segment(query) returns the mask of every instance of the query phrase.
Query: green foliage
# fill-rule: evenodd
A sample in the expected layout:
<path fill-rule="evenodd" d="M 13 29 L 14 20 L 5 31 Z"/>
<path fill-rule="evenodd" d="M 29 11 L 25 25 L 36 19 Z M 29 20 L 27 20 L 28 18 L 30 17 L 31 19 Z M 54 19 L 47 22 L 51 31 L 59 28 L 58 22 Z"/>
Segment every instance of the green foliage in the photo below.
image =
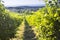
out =
<path fill-rule="evenodd" d="M 9 12 L 4 8 L 3 4 L 0 3 L 0 40 L 9 40 L 10 38 L 14 38 L 16 33 L 17 29 L 22 21 L 22 17 L 18 14 L 12 13 L 14 12 Z"/>
<path fill-rule="evenodd" d="M 59 40 L 60 38 L 59 33 L 60 33 L 59 29 L 60 31 L 60 12 L 57 11 L 60 11 L 60 10 L 56 9 L 55 11 L 55 8 L 47 7 L 49 8 L 44 8 L 36 12 L 32 15 L 28 16 L 26 16 L 26 18 L 28 22 L 31 26 L 35 26 L 36 28 L 36 33 L 38 33 L 38 37 L 37 35 L 38 39 L 39 40 Z"/>
<path fill-rule="evenodd" d="M 31 26 L 35 26 L 36 28 L 36 32 L 38 35 L 37 36 L 38 40 L 59 40 L 60 38 L 59 34 L 60 36 L 60 8 L 58 8 L 58 6 L 54 4 L 53 5 L 49 5 L 52 3 L 50 1 L 49 3 L 46 7 L 39 10 L 32 15 L 28 16 L 26 16 L 26 19 Z M 55 2 L 55 1 L 54 0 L 54 2 Z"/>
<path fill-rule="evenodd" d="M 1 15 L 0 13 L 0 39 L 3 40 L 8 40 L 10 38 L 15 37 L 15 36 L 17 29 L 18 28 L 22 21 L 22 20 L 21 16 L 16 15 L 12 16 L 14 14 L 10 15 L 11 13 L 10 14 L 6 13 L 2 13 Z M 15 18 L 15 16 L 16 16 L 16 17 Z"/>
<path fill-rule="evenodd" d="M 60 38 L 59 33 L 60 35 L 60 9 L 57 4 L 57 0 L 52 0 L 54 1 L 48 1 L 50 2 L 46 1 L 47 2 L 49 2 L 45 5 L 47 6 L 43 8 L 38 10 L 37 12 L 34 12 L 30 15 L 26 15 L 28 12 L 24 14 L 24 19 L 25 17 L 30 26 L 32 26 L 36 28 L 36 35 L 37 33 L 36 37 L 39 38 L 36 40 L 59 40 Z M 14 38 L 16 33 L 17 29 L 22 21 L 23 17 L 22 18 L 20 14 L 16 14 L 13 12 L 9 12 L 4 8 L 3 4 L 0 3 L 0 39 L 3 40 L 9 40 L 10 38 Z"/>

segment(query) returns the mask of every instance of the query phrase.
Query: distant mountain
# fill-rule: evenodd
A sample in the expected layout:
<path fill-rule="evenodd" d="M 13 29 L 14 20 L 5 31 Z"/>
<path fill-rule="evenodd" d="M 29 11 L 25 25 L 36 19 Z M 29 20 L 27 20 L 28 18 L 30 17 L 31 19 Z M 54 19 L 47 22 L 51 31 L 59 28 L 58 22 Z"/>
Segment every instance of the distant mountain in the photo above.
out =
<path fill-rule="evenodd" d="M 40 8 L 46 7 L 44 6 L 18 6 L 14 7 L 7 7 L 5 8 L 11 11 L 23 13 L 24 12 L 27 10 L 28 11 L 36 11 Z"/>
<path fill-rule="evenodd" d="M 8 8 L 15 8 L 19 9 L 28 8 L 41 8 L 45 6 L 17 6 L 15 7 L 5 7 Z"/>

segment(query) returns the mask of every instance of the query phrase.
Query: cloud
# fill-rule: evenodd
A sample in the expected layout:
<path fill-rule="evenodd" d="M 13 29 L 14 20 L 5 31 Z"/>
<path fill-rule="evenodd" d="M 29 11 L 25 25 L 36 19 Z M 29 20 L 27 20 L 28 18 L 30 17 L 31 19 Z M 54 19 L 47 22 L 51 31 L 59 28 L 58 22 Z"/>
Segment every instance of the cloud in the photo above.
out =
<path fill-rule="evenodd" d="M 3 4 L 6 6 L 16 6 L 20 5 L 18 6 L 27 5 L 36 5 L 43 4 L 45 3 L 41 0 L 40 1 L 38 0 L 2 0 L 6 3 Z"/>

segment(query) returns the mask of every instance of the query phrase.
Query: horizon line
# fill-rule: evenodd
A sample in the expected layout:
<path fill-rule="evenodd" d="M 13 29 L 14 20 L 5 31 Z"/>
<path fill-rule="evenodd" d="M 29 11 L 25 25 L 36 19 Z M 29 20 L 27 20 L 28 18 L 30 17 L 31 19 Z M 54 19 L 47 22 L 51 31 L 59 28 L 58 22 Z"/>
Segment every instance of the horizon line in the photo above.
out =
<path fill-rule="evenodd" d="M 11 6 L 7 6 L 3 5 L 6 7 L 12 7 L 23 6 L 45 6 L 45 4 L 40 4 L 42 5 L 17 5 Z"/>

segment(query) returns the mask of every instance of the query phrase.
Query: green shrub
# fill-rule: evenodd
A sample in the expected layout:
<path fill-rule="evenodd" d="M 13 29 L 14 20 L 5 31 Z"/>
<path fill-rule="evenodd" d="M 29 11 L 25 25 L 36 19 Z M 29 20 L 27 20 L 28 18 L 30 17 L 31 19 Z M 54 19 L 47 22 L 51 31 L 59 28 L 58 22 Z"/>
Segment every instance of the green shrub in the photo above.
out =
<path fill-rule="evenodd" d="M 29 16 L 25 18 L 27 19 L 28 22 L 31 26 L 35 26 L 36 27 L 36 33 L 38 33 L 38 36 L 37 37 L 38 37 L 38 40 L 59 40 L 60 39 L 59 33 L 60 34 L 60 10 L 56 9 L 56 11 L 54 11 L 55 10 L 55 8 L 52 7 L 48 7 L 48 9 L 47 10 L 44 8 L 34 13 L 34 15 Z M 47 11 L 47 12 L 46 11 Z"/>
<path fill-rule="evenodd" d="M 15 33 L 16 33 L 17 29 L 22 21 L 22 18 L 19 18 L 17 17 L 18 18 L 14 17 L 14 16 L 16 16 L 15 14 L 13 17 L 10 16 L 9 13 L 7 13 L 5 14 L 5 13 L 2 13 L 2 14 L 0 13 L 0 38 L 1 40 L 5 40 L 5 39 L 8 40 L 9 38 L 11 38 L 15 36 Z M 17 15 L 18 16 L 18 15 Z M 19 16 L 20 17 L 20 16 Z"/>
<path fill-rule="evenodd" d="M 3 4 L 0 3 L 0 40 L 9 40 L 10 38 L 14 38 L 16 33 L 17 29 L 21 23 L 22 21 L 22 17 L 18 14 L 14 14 L 16 13 L 9 12 L 4 8 Z"/>
<path fill-rule="evenodd" d="M 51 5 L 49 7 L 49 5 L 39 10 L 32 15 L 27 17 L 26 15 L 26 19 L 31 26 L 35 26 L 36 28 L 36 33 L 38 34 L 37 37 L 38 39 L 36 40 L 60 40 L 60 35 L 59 37 L 60 33 L 60 8 L 57 7 L 57 5 L 53 5 L 55 4 Z"/>

